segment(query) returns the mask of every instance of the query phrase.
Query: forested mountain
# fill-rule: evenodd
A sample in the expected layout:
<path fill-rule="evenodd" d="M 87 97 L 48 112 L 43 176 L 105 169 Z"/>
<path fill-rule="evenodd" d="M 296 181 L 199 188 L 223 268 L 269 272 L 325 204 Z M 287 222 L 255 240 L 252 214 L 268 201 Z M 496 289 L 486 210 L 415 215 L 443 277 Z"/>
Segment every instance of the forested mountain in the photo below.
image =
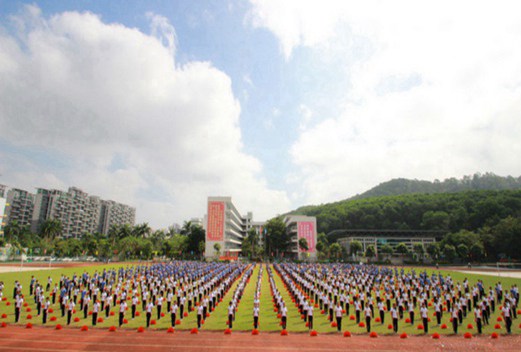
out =
<path fill-rule="evenodd" d="M 397 195 L 415 193 L 450 193 L 474 190 L 498 190 L 521 189 L 521 177 L 515 178 L 511 176 L 504 177 L 489 173 L 481 174 L 477 173 L 472 176 L 464 176 L 462 179 L 450 178 L 443 181 L 436 180 L 433 182 L 421 180 L 413 180 L 401 178 L 392 180 L 382 183 L 363 193 L 350 198 L 352 199 L 360 199 L 380 196 Z"/>
<path fill-rule="evenodd" d="M 521 214 L 521 190 L 508 190 L 504 191 L 472 191 L 453 193 L 425 194 L 408 194 L 396 196 L 386 196 L 342 201 L 318 206 L 305 206 L 291 213 L 313 216 L 317 217 L 318 232 L 328 233 L 333 230 L 345 228 L 354 229 L 414 229 L 456 231 L 463 229 L 474 231 L 486 225 L 495 225 L 500 219 Z"/>
<path fill-rule="evenodd" d="M 292 213 L 312 216 L 316 216 L 317 220 L 318 231 L 326 234 L 335 229 L 406 229 L 438 230 L 445 231 L 450 235 L 469 231 L 477 236 L 469 236 L 476 239 L 490 257 L 502 254 L 518 259 L 521 255 L 521 190 L 505 190 L 497 191 L 483 190 L 481 191 L 466 191 L 454 193 L 419 193 L 346 200 L 339 202 L 315 206 L 307 206 L 298 209 Z M 459 238 L 446 235 L 445 239 Z"/>

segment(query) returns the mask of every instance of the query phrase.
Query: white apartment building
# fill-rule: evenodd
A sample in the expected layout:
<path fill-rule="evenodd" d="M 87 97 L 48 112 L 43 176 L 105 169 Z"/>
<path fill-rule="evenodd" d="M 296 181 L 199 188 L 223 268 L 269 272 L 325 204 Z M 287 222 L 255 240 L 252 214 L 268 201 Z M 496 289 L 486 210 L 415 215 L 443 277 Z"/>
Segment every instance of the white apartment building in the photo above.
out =
<path fill-rule="evenodd" d="M 208 197 L 208 203 L 207 214 L 205 217 L 205 224 L 206 238 L 205 257 L 210 258 L 214 258 L 218 256 L 222 257 L 237 258 L 241 251 L 242 242 L 252 225 L 252 213 L 250 212 L 245 216 L 240 213 L 232 202 L 231 197 Z M 217 242 L 221 246 L 220 253 L 216 252 L 214 247 Z"/>
<path fill-rule="evenodd" d="M 7 216 L 5 213 L 6 204 L 6 200 L 4 197 L 0 197 L 0 237 L 3 237 L 4 235 L 4 226 L 6 225 L 7 221 Z"/>
<path fill-rule="evenodd" d="M 315 261 L 317 257 L 316 245 L 317 241 L 317 233 L 316 218 L 314 217 L 299 215 L 291 215 L 284 218 L 284 222 L 286 225 L 286 230 L 291 238 L 291 244 L 290 249 L 293 259 Z M 307 250 L 300 247 L 298 242 L 300 238 L 305 238 L 308 246 Z"/>
<path fill-rule="evenodd" d="M 133 226 L 135 223 L 136 209 L 127 205 L 113 201 L 109 200 L 101 200 L 100 204 L 101 208 L 100 212 L 101 216 L 99 223 L 98 231 L 107 235 L 112 225 L 116 225 L 129 224 Z"/>
<path fill-rule="evenodd" d="M 112 225 L 135 224 L 135 208 L 109 200 L 103 200 L 96 196 L 89 195 L 77 187 L 70 187 L 67 191 L 38 188 L 36 195 L 20 189 L 8 189 L 4 185 L 0 191 L 6 195 L 6 203 L 3 208 L 0 203 L 1 212 L 5 209 L 5 215 L 3 223 L 9 223 L 16 220 L 20 225 L 29 227 L 33 233 L 38 232 L 41 224 L 48 219 L 57 219 L 61 221 L 63 228 L 62 237 L 79 237 L 87 233 L 99 232 L 106 234 Z"/>
<path fill-rule="evenodd" d="M 205 255 L 206 258 L 215 258 L 218 256 L 222 258 L 233 259 L 238 257 L 242 250 L 242 242 L 247 235 L 249 230 L 253 228 L 259 235 L 261 246 L 266 239 L 265 222 L 253 221 L 253 217 L 251 211 L 242 216 L 233 203 L 231 197 L 208 197 L 207 212 L 205 219 L 206 240 Z M 317 255 L 316 250 L 317 235 L 316 226 L 316 218 L 307 216 L 294 215 L 285 217 L 286 229 L 291 238 L 290 254 L 293 259 L 307 260 L 312 261 L 316 260 Z M 298 247 L 298 240 L 301 238 L 305 238 L 308 244 L 308 251 Z M 214 246 L 217 242 L 220 246 L 220 253 L 216 253 Z"/>
<path fill-rule="evenodd" d="M 7 224 L 13 221 L 17 221 L 20 226 L 23 227 L 25 226 L 30 227 L 31 225 L 33 209 L 34 209 L 34 202 L 35 198 L 34 195 L 24 190 L 15 188 L 11 189 L 8 189 L 6 193 L 6 197 L 5 214 L 7 218 Z"/>

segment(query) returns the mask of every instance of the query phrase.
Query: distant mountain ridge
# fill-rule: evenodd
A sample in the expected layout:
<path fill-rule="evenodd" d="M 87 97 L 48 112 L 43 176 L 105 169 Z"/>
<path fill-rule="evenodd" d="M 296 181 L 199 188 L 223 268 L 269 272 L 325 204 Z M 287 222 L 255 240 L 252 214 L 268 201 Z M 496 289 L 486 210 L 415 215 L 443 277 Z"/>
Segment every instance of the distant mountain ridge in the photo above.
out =
<path fill-rule="evenodd" d="M 430 194 L 453 193 L 468 191 L 491 190 L 491 191 L 514 190 L 521 190 L 521 176 L 517 177 L 507 176 L 499 176 L 493 173 L 488 172 L 484 174 L 478 173 L 471 175 L 464 176 L 460 179 L 452 178 L 448 178 L 443 181 L 435 180 L 434 182 L 423 180 L 399 178 L 384 182 L 376 186 L 365 192 L 340 201 L 328 203 L 324 203 L 320 205 L 308 205 L 302 206 L 286 214 L 306 214 L 314 210 L 323 206 L 345 203 L 350 201 L 389 196 L 395 196 L 411 194 Z"/>
<path fill-rule="evenodd" d="M 380 184 L 361 194 L 351 197 L 349 200 L 361 199 L 374 197 L 398 195 L 417 193 L 453 193 L 465 191 L 486 190 L 514 190 L 521 189 L 521 176 L 516 178 L 511 176 L 502 177 L 491 173 L 481 174 L 477 173 L 471 176 L 465 176 L 461 179 L 449 178 L 443 181 L 435 180 L 434 182 L 414 179 L 414 180 L 402 178 L 394 179 Z"/>

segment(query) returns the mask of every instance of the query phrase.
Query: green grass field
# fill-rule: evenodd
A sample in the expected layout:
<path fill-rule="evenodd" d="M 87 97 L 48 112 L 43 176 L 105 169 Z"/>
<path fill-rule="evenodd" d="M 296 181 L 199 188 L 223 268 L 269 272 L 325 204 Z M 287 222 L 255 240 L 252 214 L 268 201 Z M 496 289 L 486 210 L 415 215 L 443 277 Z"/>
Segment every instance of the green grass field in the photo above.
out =
<path fill-rule="evenodd" d="M 23 286 L 23 290 L 28 306 L 23 308 L 19 324 L 24 325 L 29 322 L 36 326 L 41 324 L 41 317 L 37 317 L 36 306 L 33 299 L 28 297 L 30 280 L 33 274 L 45 287 L 48 275 L 52 277 L 54 283 L 59 282 L 61 273 L 69 277 L 75 273 L 80 276 L 84 271 L 91 273 L 103 271 L 103 269 L 126 267 L 129 263 L 116 264 L 34 271 L 5 273 L 1 274 L 0 281 L 4 282 L 4 296 L 8 300 L 0 302 L 0 316 L 4 316 L 0 321 L 10 324 L 14 324 L 14 301 L 12 297 L 14 280 L 19 280 Z M 253 329 L 253 299 L 260 265 L 256 265 L 237 310 L 236 317 L 233 327 L 234 331 Z M 280 331 L 279 319 L 274 311 L 267 270 L 264 266 L 262 277 L 259 331 Z M 287 327 L 288 332 L 302 332 L 309 331 L 296 308 L 277 273 L 273 270 L 275 282 L 285 301 L 288 308 Z M 202 330 L 218 330 L 222 331 L 227 328 L 227 307 L 235 288 L 239 281 L 237 279 L 222 301 L 205 321 Z M 455 282 L 462 282 L 466 276 L 471 284 L 475 283 L 478 279 L 482 279 L 488 292 L 489 285 L 493 287 L 497 281 L 501 281 L 506 292 L 514 283 L 521 287 L 521 279 L 464 274 L 453 271 L 439 270 L 443 275 L 451 275 Z M 336 333 L 336 328 L 331 327 L 325 315 L 321 315 L 319 309 L 315 309 L 314 320 L 314 329 L 320 333 Z M 444 313 L 442 323 L 448 324 L 448 330 L 435 326 L 434 310 L 431 306 L 429 315 L 432 320 L 429 326 L 429 333 L 451 334 L 452 330 L 448 313 Z M 483 327 L 483 334 L 489 334 L 493 332 L 505 333 L 504 323 L 501 323 L 501 329 L 497 330 L 494 327 L 500 314 L 498 308 L 491 316 L 490 324 Z M 410 335 L 424 333 L 416 328 L 419 321 L 419 312 L 417 312 L 415 325 L 405 324 L 405 318 L 399 322 L 399 333 L 405 332 Z M 349 331 L 355 334 L 366 333 L 366 329 L 358 326 L 355 322 L 344 316 L 342 324 L 342 331 Z M 129 321 L 123 328 L 134 329 L 146 325 L 145 314 L 138 316 L 133 321 L 129 310 L 124 317 Z M 197 326 L 196 311 L 191 311 L 175 329 L 191 329 Z M 472 313 L 468 314 L 458 331 L 461 335 L 466 332 L 477 333 Z M 104 323 L 98 323 L 97 328 L 107 328 L 113 325 L 118 327 L 118 307 L 111 307 L 115 315 L 105 319 L 104 313 L 100 314 L 104 319 Z M 156 319 L 156 309 L 151 317 L 156 320 L 156 324 L 150 327 L 154 329 L 167 329 L 170 325 L 170 317 L 166 310 L 166 303 L 163 309 L 167 314 L 159 320 Z M 372 322 L 372 330 L 380 334 L 388 334 L 392 332 L 387 327 L 391 320 L 390 315 L 386 313 L 384 324 Z M 56 321 L 48 321 L 47 326 L 53 326 L 60 324 L 66 327 L 66 316 L 62 318 L 58 303 L 52 306 L 54 311 L 49 317 L 56 316 Z M 72 317 L 80 317 L 80 322 L 71 322 L 71 327 L 91 326 L 91 317 L 83 318 L 83 313 L 79 311 Z M 513 320 L 512 333 L 521 334 L 521 316 Z M 467 324 L 473 324 L 475 329 L 467 329 Z M 417 267 L 416 272 L 425 269 Z M 141 304 L 137 310 L 141 312 Z M 32 319 L 28 319 L 28 315 L 32 315 Z M 433 272 L 428 270 L 429 275 Z"/>

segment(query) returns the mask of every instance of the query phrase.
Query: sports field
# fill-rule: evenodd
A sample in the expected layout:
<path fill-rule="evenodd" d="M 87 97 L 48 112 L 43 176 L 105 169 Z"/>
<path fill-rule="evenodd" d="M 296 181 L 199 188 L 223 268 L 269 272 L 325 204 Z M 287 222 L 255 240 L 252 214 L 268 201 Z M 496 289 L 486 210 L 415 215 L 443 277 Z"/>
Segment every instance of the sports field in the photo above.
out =
<path fill-rule="evenodd" d="M 45 284 L 50 275 L 54 283 L 59 282 L 61 275 L 69 276 L 80 275 L 85 271 L 90 273 L 101 272 L 105 269 L 128 267 L 136 263 L 122 263 L 120 264 L 60 267 L 48 270 L 2 273 L 0 281 L 4 282 L 3 298 L 0 304 L 0 321 L 6 325 L 14 325 L 14 317 L 13 282 L 18 279 L 22 284 L 25 302 L 18 325 L 23 327 L 29 324 L 37 326 L 42 324 L 42 318 L 37 315 L 35 302 L 29 295 L 29 283 L 33 275 L 41 283 Z M 281 332 L 280 319 L 274 309 L 267 268 L 264 264 L 261 281 L 259 332 Z M 242 331 L 250 332 L 253 327 L 253 298 L 261 265 L 257 264 L 249 281 L 245 286 L 244 293 L 237 307 L 236 317 L 233 326 L 233 332 Z M 287 329 L 289 333 L 307 333 L 308 329 L 280 276 L 273 270 L 275 283 L 288 307 Z M 227 305 L 239 280 L 237 279 L 214 311 L 206 318 L 200 331 L 224 331 L 227 327 Z M 499 279 L 506 291 L 513 285 L 521 286 L 521 279 L 468 274 L 454 271 L 439 270 L 435 272 L 445 276 L 450 275 L 455 282 L 462 282 L 466 276 L 472 286 L 479 279 L 483 280 L 485 288 L 493 287 Z M 73 314 L 73 320 L 68 327 L 66 317 L 62 316 L 57 302 L 52 307 L 46 326 L 53 328 L 59 325 L 65 328 L 80 330 L 84 325 L 93 330 L 90 315 L 85 319 L 79 310 Z M 315 309 L 314 328 L 318 334 L 342 335 L 329 322 L 326 315 Z M 433 307 L 429 306 L 429 315 L 431 321 L 429 328 L 429 335 L 436 333 L 443 335 L 453 334 L 448 313 L 443 314 L 442 325 L 436 327 Z M 495 332 L 499 334 L 505 333 L 504 321 L 497 306 L 490 318 L 490 324 L 483 327 L 483 334 L 488 336 Z M 108 330 L 112 325 L 118 328 L 118 305 L 112 307 L 110 315 L 99 314 L 104 319 L 93 329 Z M 342 333 L 348 331 L 352 334 L 367 334 L 365 327 L 360 327 L 351 317 L 354 313 L 351 307 L 351 314 L 343 316 Z M 145 318 L 140 305 L 138 305 L 139 316 L 131 320 L 129 311 L 124 315 L 127 322 L 121 329 L 137 331 L 139 327 L 145 326 Z M 417 312 L 417 320 L 414 325 L 405 323 L 406 314 L 399 324 L 398 336 L 405 333 L 409 336 L 423 334 L 423 330 L 418 328 L 419 315 Z M 192 311 L 175 327 L 176 331 L 182 330 L 189 331 L 197 326 L 197 312 Z M 457 333 L 462 336 L 467 332 L 477 334 L 473 314 L 467 314 Z M 372 321 L 372 330 L 379 335 L 394 335 L 389 327 L 390 318 L 387 312 L 385 324 Z M 168 314 L 156 320 L 150 329 L 157 330 L 166 330 L 171 326 Z M 513 335 L 520 335 L 521 317 L 513 320 L 512 331 Z M 426 269 L 429 275 L 435 270 Z M 425 270 L 417 268 L 416 271 Z"/>

